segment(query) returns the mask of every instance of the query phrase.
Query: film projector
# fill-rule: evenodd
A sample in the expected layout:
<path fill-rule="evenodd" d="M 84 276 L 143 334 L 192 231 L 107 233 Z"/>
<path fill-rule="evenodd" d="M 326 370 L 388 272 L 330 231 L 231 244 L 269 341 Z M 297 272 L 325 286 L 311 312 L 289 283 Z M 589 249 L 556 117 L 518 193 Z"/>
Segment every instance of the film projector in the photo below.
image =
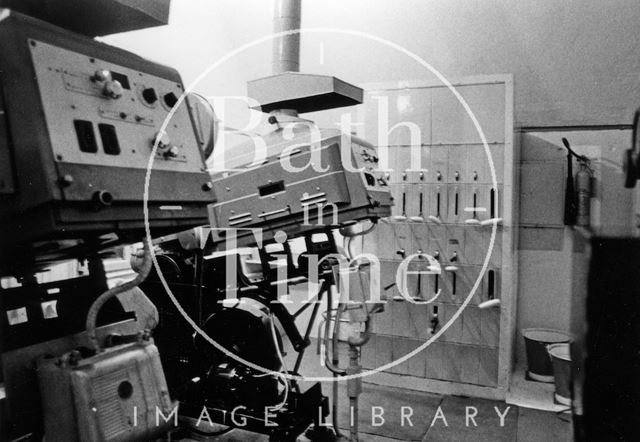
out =
<path fill-rule="evenodd" d="M 186 323 L 167 296 L 159 275 L 153 273 L 141 286 L 160 310 L 160 324 L 154 334 L 174 397 L 180 399 L 180 414 L 201 430 L 203 417 L 229 429 L 239 426 L 246 430 L 268 434 L 275 440 L 293 440 L 312 425 L 307 437 L 322 441 L 328 436 L 319 434 L 326 428 L 323 420 L 328 414 L 328 400 L 322 395 L 319 383 L 302 392 L 297 380 L 313 326 L 324 301 L 329 315 L 336 319 L 326 321 L 325 337 L 330 337 L 329 323 L 340 325 L 340 316 L 348 313 L 353 322 L 369 324 L 369 315 L 382 304 L 369 304 L 370 263 L 356 260 L 337 245 L 335 232 L 340 232 L 347 240 L 372 230 L 379 217 L 388 216 L 391 202 L 383 174 L 376 170 L 376 150 L 364 140 L 348 137 L 350 144 L 344 145 L 345 136 L 336 130 L 320 130 L 318 156 L 327 169 L 322 173 L 302 166 L 310 163 L 313 150 L 308 126 L 300 123 L 301 129 L 289 140 L 283 138 L 284 129 L 278 128 L 265 136 L 269 154 L 257 168 L 249 164 L 229 174 L 214 175 L 212 180 L 216 201 L 209 206 L 210 227 L 161 239 L 162 253 L 156 255 L 161 273 L 178 303 L 206 334 L 228 351 L 216 348 Z M 335 376 L 358 373 L 359 346 L 366 342 L 366 330 L 362 337 L 352 341 L 352 365 L 344 370 L 338 367 L 338 341 L 325 345 L 327 365 Z M 319 288 L 313 300 L 291 313 L 281 301 L 294 285 L 316 283 Z M 285 365 L 280 328 L 297 354 L 291 368 Z M 296 152 L 291 158 L 295 170 L 289 173 L 281 162 L 284 152 Z M 311 313 L 304 332 L 299 331 L 296 321 L 310 307 Z M 349 299 L 339 299 L 335 308 L 332 286 L 339 286 L 341 295 L 349 293 Z M 345 167 L 341 154 L 344 148 L 354 168 Z M 358 396 L 360 379 L 355 379 L 353 396 Z M 337 415 L 337 402 L 334 396 L 333 415 Z M 371 224 L 364 231 L 359 221 Z M 272 81 L 288 81 L 280 76 Z M 333 329 L 336 340 L 340 330 Z"/>
<path fill-rule="evenodd" d="M 257 110 L 267 113 L 270 130 L 259 139 L 265 149 L 256 149 L 256 139 L 224 149 L 224 165 L 214 164 L 212 183 L 215 200 L 208 206 L 210 227 L 159 239 L 158 271 L 141 285 L 160 311 L 160 324 L 154 333 L 172 396 L 179 400 L 181 417 L 192 433 L 216 437 L 236 428 L 269 435 L 270 440 L 295 441 L 303 432 L 310 440 L 335 440 L 341 438 L 338 421 L 338 384 L 333 381 L 332 428 L 324 422 L 329 413 L 329 402 L 317 382 L 303 392 L 301 367 L 305 351 L 309 346 L 311 333 L 324 301 L 324 364 L 334 377 L 359 374 L 360 347 L 368 341 L 371 315 L 382 309 L 382 303 L 368 303 L 370 291 L 380 290 L 373 263 L 351 255 L 348 245 L 353 237 L 371 232 L 380 218 L 389 216 L 392 203 L 388 186 L 374 145 L 336 129 L 322 129 L 297 115 L 362 103 L 363 90 L 331 76 L 298 73 L 299 36 L 292 34 L 274 38 L 274 75 L 248 82 L 248 96 L 258 103 Z M 274 25 L 275 33 L 300 28 L 300 0 L 276 1 Z M 349 366 L 340 368 L 338 340 L 343 314 L 362 331 L 349 336 Z M 292 313 L 282 301 L 297 284 L 307 284 L 318 291 L 310 294 L 310 301 Z M 361 379 L 355 376 L 346 382 L 351 405 L 357 405 Z M 295 356 L 287 367 L 282 339 L 286 337 Z M 200 330 L 196 334 L 177 311 L 176 302 Z M 296 323 L 308 308 L 311 313 L 301 334 Z M 357 423 L 350 424 L 350 440 L 357 440 Z M 345 240 L 346 250 L 338 246 L 339 232 Z M 165 284 L 175 299 L 167 300 Z M 340 298 L 335 300 L 334 286 L 339 288 Z"/>
<path fill-rule="evenodd" d="M 5 440 L 150 441 L 172 431 L 172 438 L 217 436 L 236 427 L 269 435 L 271 440 L 294 440 L 304 432 L 312 440 L 333 440 L 337 435 L 337 385 L 334 381 L 333 413 L 335 432 L 324 425 L 330 405 L 318 382 L 304 391 L 297 378 L 321 304 L 326 301 L 325 364 L 335 376 L 359 373 L 359 347 L 366 342 L 371 314 L 381 305 L 365 303 L 374 271 L 338 246 L 339 232 L 346 240 L 371 232 L 379 218 L 389 216 L 392 202 L 374 145 L 332 129 L 320 129 L 297 114 L 359 104 L 363 91 L 334 77 L 296 73 L 299 38 L 284 37 L 273 44 L 294 52 L 294 65 L 283 64 L 272 76 L 250 82 L 248 93 L 268 116 L 273 129 L 261 138 L 268 150 L 259 163 L 233 153 L 251 150 L 251 146 L 233 146 L 226 155 L 234 169 L 209 175 L 204 161 L 214 152 L 216 121 L 209 103 L 192 94 L 183 99 L 184 87 L 177 71 L 95 41 L 92 37 L 167 23 L 169 0 L 110 0 L 95 6 L 82 1 L 0 1 L 0 123 L 0 216 L 2 223 L 0 270 L 17 281 L 0 289 L 1 326 L 0 349 L 6 398 L 0 402 L 0 433 Z M 109 289 L 103 258 L 107 252 L 142 240 L 144 245 L 132 261 L 136 278 Z M 52 265 L 72 259 L 86 264 L 87 274 L 70 279 L 44 283 L 36 275 Z M 314 300 L 292 313 L 278 300 L 296 284 L 318 283 Z M 341 369 L 337 352 L 341 315 L 364 326 L 360 335 L 349 337 L 349 366 Z M 276 31 L 299 28 L 300 2 L 289 0 L 276 9 L 295 18 L 276 17 Z M 148 194 L 148 218 L 153 244 L 146 240 L 143 201 Z M 302 334 L 295 321 L 310 307 L 312 316 Z M 291 368 L 285 362 L 285 337 L 297 355 Z M 348 382 L 349 399 L 356 400 L 361 386 L 358 380 Z M 187 323 L 168 294 L 165 285 L 193 323 Z M 193 425 L 204 416 L 218 427 Z M 151 266 L 151 247 L 155 248 L 157 266 Z M 163 123 L 171 110 L 174 116 L 163 131 Z M 219 345 L 213 346 L 193 325 Z M 334 287 L 342 296 L 334 303 Z M 152 171 L 145 189 L 148 166 Z"/>

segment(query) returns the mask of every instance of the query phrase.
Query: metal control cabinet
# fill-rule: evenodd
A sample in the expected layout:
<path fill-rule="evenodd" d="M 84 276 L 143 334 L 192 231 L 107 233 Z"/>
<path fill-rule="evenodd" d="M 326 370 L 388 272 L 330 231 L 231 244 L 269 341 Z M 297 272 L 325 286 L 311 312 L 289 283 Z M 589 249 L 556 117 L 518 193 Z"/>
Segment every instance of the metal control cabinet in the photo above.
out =
<path fill-rule="evenodd" d="M 187 103 L 178 107 L 163 133 L 158 135 L 167 116 L 183 92 L 180 76 L 175 70 L 153 63 L 127 52 L 6 9 L 0 11 L 0 85 L 2 96 L 0 114 L 0 150 L 12 166 L 0 168 L 0 221 L 4 224 L 0 242 L 3 246 L 51 239 L 87 237 L 115 231 L 122 234 L 143 229 L 143 200 L 146 170 L 154 140 L 159 139 L 158 152 L 153 162 L 149 188 L 149 216 L 151 228 L 158 231 L 179 230 L 206 223 L 206 204 L 213 200 L 203 158 Z"/>
<path fill-rule="evenodd" d="M 400 261 L 412 254 L 427 253 L 439 260 L 442 271 L 440 275 L 409 273 L 405 285 L 409 295 L 424 302 L 416 305 L 400 297 L 396 287 L 387 292 L 387 310 L 375 317 L 372 341 L 363 348 L 363 365 L 368 369 L 379 367 L 405 356 L 442 331 L 438 337 L 422 351 L 407 361 L 391 368 L 377 378 L 382 382 L 427 390 L 504 399 L 508 388 L 511 371 L 515 317 L 517 264 L 515 241 L 515 209 L 517 153 L 513 143 L 512 80 L 510 76 L 491 76 L 455 83 L 456 89 L 467 102 L 481 126 L 488 144 L 489 156 L 471 119 L 452 92 L 441 84 L 404 83 L 399 86 L 387 84 L 370 86 L 360 113 L 365 131 L 362 135 L 373 142 L 380 132 L 387 129 L 389 144 L 377 146 L 379 151 L 387 150 L 390 169 L 388 173 L 394 204 L 391 217 L 365 238 L 364 251 L 376 254 L 381 262 L 381 285 L 386 288 L 394 282 Z M 381 127 L 377 117 L 384 103 L 388 103 L 389 127 Z M 481 303 L 500 299 L 499 307 L 479 308 Z M 412 139 L 408 124 L 418 128 L 421 136 L 419 140 Z M 417 258 L 410 266 L 410 270 L 424 270 Z M 444 326 L 459 313 L 449 327 Z M 496 232 L 492 242 L 492 230 L 495 224 Z"/>

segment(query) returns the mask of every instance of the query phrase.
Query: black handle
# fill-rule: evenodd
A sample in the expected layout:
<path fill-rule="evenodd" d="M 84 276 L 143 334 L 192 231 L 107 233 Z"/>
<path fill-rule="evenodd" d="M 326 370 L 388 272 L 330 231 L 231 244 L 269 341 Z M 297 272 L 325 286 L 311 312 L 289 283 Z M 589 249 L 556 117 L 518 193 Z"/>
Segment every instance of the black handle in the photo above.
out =
<path fill-rule="evenodd" d="M 300 333 L 296 325 L 294 316 L 280 303 L 276 302 L 271 302 L 269 307 L 272 312 L 280 322 L 285 332 L 289 338 L 295 351 L 299 352 L 310 345 L 310 341 L 303 338 Z"/>
<path fill-rule="evenodd" d="M 562 137 L 562 141 L 568 151 L 567 156 L 567 171 L 565 195 L 564 224 L 568 226 L 572 226 L 576 224 L 577 216 L 577 203 L 574 185 L 573 168 L 572 155 L 581 158 L 571 150 L 568 140 Z"/>
<path fill-rule="evenodd" d="M 589 159 L 586 156 L 580 155 L 571 149 L 570 144 L 567 139 L 563 137 L 562 141 L 566 149 L 568 150 L 569 154 L 575 157 L 580 161 L 586 162 Z"/>
<path fill-rule="evenodd" d="M 631 148 L 633 152 L 636 152 L 637 148 L 636 142 L 637 144 L 638 139 L 637 135 L 640 118 L 640 108 L 635 112 L 634 116 L 632 128 L 632 146 Z"/>

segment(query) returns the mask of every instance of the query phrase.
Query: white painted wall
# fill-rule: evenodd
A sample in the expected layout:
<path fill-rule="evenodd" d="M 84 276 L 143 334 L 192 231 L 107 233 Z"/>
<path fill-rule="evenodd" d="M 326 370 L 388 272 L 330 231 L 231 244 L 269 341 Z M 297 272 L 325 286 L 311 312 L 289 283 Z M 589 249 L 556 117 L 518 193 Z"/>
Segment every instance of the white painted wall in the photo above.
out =
<path fill-rule="evenodd" d="M 569 331 L 570 300 L 571 282 L 570 274 L 572 245 L 570 232 L 562 225 L 566 171 L 566 151 L 562 146 L 561 137 L 566 137 L 577 152 L 593 159 L 594 179 L 594 195 L 591 206 L 591 223 L 594 228 L 603 227 L 610 233 L 631 235 L 633 231 L 632 224 L 633 190 L 623 188 L 621 162 L 623 151 L 630 146 L 630 130 L 585 130 L 579 131 L 528 132 L 522 134 L 520 218 L 518 328 L 540 327 Z M 517 341 L 517 357 L 524 361 L 524 343 L 519 335 Z M 574 173 L 578 171 L 574 160 Z"/>
<path fill-rule="evenodd" d="M 566 0 L 303 0 L 303 28 L 332 27 L 366 32 L 392 41 L 418 54 L 446 76 L 458 77 L 482 74 L 514 73 L 516 89 L 516 121 L 519 126 L 550 126 L 629 123 L 640 92 L 640 41 L 637 37 L 640 9 L 637 0 L 614 0 L 600 1 Z M 221 55 L 271 31 L 271 0 L 173 0 L 170 26 L 107 37 L 107 42 L 130 49 L 142 55 L 178 68 L 188 83 Z M 325 34 L 302 37 L 302 71 L 335 74 L 353 82 L 363 82 L 424 79 L 426 73 L 417 64 L 378 44 L 361 38 Z M 204 82 L 199 89 L 206 94 L 243 93 L 246 80 L 269 74 L 271 52 L 268 43 L 243 57 L 233 60 L 216 79 Z M 320 40 L 324 42 L 323 65 L 320 56 Z"/>

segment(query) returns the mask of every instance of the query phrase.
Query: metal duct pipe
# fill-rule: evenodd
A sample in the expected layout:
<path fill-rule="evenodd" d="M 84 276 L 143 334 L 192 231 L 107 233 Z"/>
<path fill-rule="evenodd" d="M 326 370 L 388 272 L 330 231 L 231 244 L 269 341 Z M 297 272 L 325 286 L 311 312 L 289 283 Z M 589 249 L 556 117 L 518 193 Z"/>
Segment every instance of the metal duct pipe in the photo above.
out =
<path fill-rule="evenodd" d="M 278 74 L 286 72 L 298 72 L 300 63 L 300 34 L 297 33 L 278 37 L 273 42 L 273 64 L 272 66 L 273 74 Z M 300 29 L 301 19 L 301 0 L 274 0 L 274 33 Z"/>

